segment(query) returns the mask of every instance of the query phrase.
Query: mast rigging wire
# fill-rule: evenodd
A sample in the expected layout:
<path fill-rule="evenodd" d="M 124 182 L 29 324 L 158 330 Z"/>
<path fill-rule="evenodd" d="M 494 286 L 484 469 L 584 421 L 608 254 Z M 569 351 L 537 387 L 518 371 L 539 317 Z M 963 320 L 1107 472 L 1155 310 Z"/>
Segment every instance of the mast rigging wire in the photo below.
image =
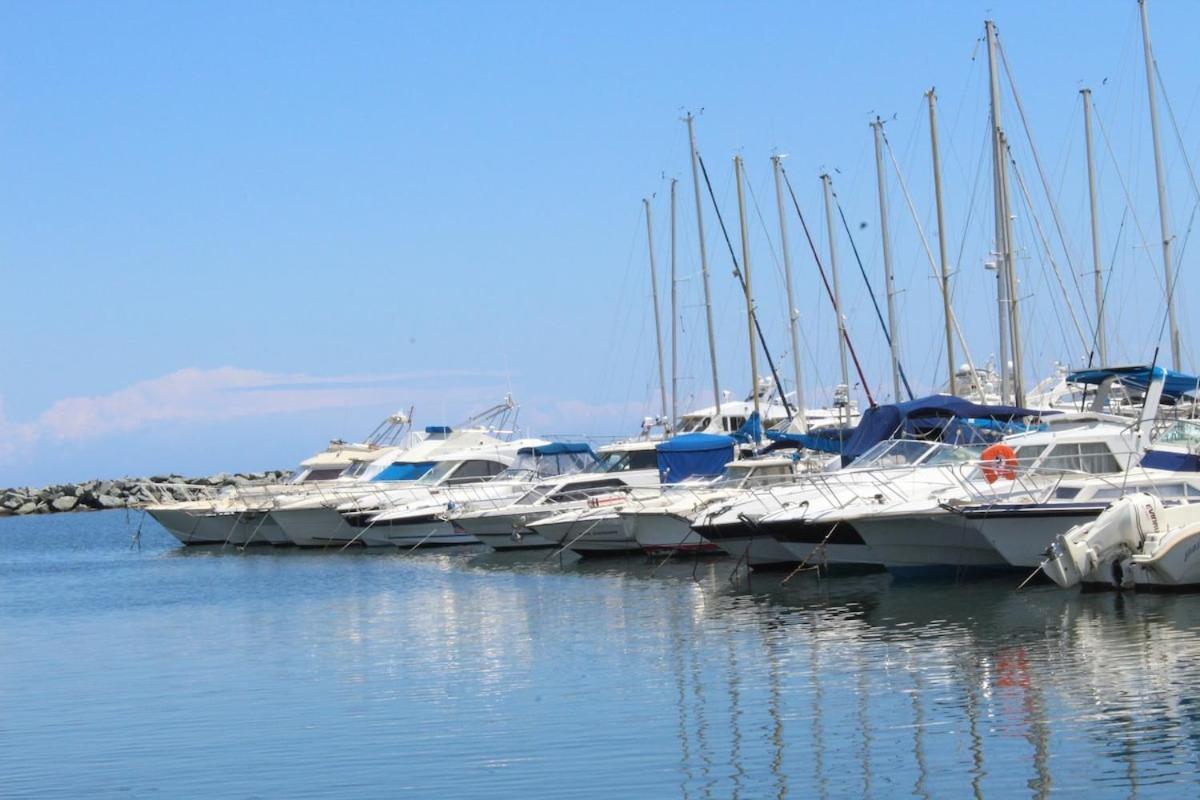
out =
<path fill-rule="evenodd" d="M 703 158 L 697 150 L 697 158 L 726 244 L 734 266 L 734 275 L 738 280 L 744 293 L 746 292 L 746 283 L 738 262 L 718 204 L 715 196 Z M 787 399 L 784 389 L 757 316 L 751 310 L 750 315 L 765 355 L 774 381 L 786 413 L 789 418 L 793 417 L 793 412 Z M 755 385 L 752 390 L 756 395 L 760 388 Z M 751 298 L 751 309 L 753 308 L 753 298 Z"/>
<path fill-rule="evenodd" d="M 805 219 L 801 211 L 796 197 L 785 168 L 781 164 L 780 169 L 788 189 L 789 194 L 818 269 L 820 275 L 834 310 L 835 315 L 842 316 Z M 870 407 L 878 406 L 874 399 L 846 327 L 840 318 L 839 327 L 860 380 L 860 384 L 867 396 Z"/>

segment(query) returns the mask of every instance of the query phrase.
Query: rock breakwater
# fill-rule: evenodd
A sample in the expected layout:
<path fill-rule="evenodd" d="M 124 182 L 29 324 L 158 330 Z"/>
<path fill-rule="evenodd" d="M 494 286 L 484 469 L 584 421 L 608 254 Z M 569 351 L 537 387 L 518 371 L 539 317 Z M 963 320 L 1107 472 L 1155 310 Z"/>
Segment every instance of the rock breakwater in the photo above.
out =
<path fill-rule="evenodd" d="M 79 483 L 55 485 L 39 488 L 15 488 L 0 490 L 0 516 L 7 516 L 88 511 L 136 507 L 152 503 L 194 499 L 215 494 L 227 488 L 267 485 L 281 482 L 289 473 L 280 470 L 250 473 L 219 473 L 211 476 L 190 478 L 178 475 L 161 475 L 145 478 L 125 478 L 109 480 L 92 480 Z"/>

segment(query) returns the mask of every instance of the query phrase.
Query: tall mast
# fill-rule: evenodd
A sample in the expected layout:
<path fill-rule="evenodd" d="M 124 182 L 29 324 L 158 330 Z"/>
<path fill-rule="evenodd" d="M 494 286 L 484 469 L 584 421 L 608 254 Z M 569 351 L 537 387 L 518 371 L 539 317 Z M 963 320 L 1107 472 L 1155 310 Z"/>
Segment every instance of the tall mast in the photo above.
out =
<path fill-rule="evenodd" d="M 647 234 L 651 285 L 655 324 L 656 341 L 658 361 L 658 372 L 662 419 L 667 420 L 668 413 L 665 373 L 665 368 L 660 311 L 658 297 L 658 288 L 655 257 L 651 206 L 648 198 L 643 198 L 646 215 Z M 666 426 L 669 432 L 673 420 L 668 420 Z"/>
<path fill-rule="evenodd" d="M 761 422 L 757 361 L 757 348 L 751 278 L 748 235 L 746 220 L 743 186 L 743 163 L 740 156 L 734 156 L 734 163 L 741 238 L 742 260 L 750 352 L 751 380 L 754 412 Z"/>
<path fill-rule="evenodd" d="M 938 145 L 936 113 L 936 92 L 931 88 L 926 96 L 928 101 L 934 186 L 937 219 L 940 267 L 940 280 L 945 324 L 946 354 L 948 371 L 949 393 L 955 395 L 955 373 L 956 369 L 952 331 L 953 315 L 951 300 L 949 264 L 947 255 L 939 152 Z M 985 400 L 981 395 L 980 402 Z"/>
<path fill-rule="evenodd" d="M 1012 262 L 1011 243 L 1011 221 L 1008 211 L 1006 158 L 1000 114 L 1000 99 L 999 76 L 996 59 L 996 33 L 994 23 L 988 19 L 985 23 L 989 68 L 994 203 L 998 312 L 1000 341 L 1001 397 L 1005 402 L 1011 396 L 1018 404 L 1021 391 L 1019 355 L 1014 347 L 1012 369 L 1009 363 L 1009 349 L 1010 343 L 1009 324 L 1014 316 Z"/>
<path fill-rule="evenodd" d="M 1099 367 L 1109 366 L 1105 337 L 1103 277 L 1101 264 L 1100 243 L 1093 151 L 1091 116 L 1091 90 L 1086 88 L 1080 91 L 1083 104 L 1083 112 L 1090 207 L 1096 313 L 1095 347 Z"/>
<path fill-rule="evenodd" d="M 1146 4 L 1146 0 L 1139 0 L 1140 14 L 1143 39 L 1151 127 L 1156 174 L 1156 178 L 1162 240 L 1164 276 L 1166 291 L 1169 331 L 1173 366 L 1176 370 L 1182 369 L 1179 333 L 1175 308 L 1170 223 L 1158 124 L 1153 60 Z"/>
<path fill-rule="evenodd" d="M 1007 174 L 1007 160 L 1008 148 L 1006 135 L 1000 129 L 999 138 L 1001 152 L 999 196 L 1001 200 L 1001 214 L 1004 224 L 1005 253 L 1004 257 L 1009 309 L 1009 321 L 1013 362 L 1012 379 L 1014 405 L 1025 406 L 1022 339 L 1018 300 L 1018 287 L 1013 242 L 1012 217 L 1010 212 L 1009 185 Z"/>
<path fill-rule="evenodd" d="M 831 279 L 835 312 L 837 319 L 839 352 L 842 386 L 846 394 L 841 416 L 843 425 L 849 424 L 849 376 L 847 360 L 845 320 L 841 304 L 837 262 L 836 237 L 833 215 L 833 203 L 831 178 L 827 173 L 819 176 L 823 184 L 827 229 L 829 242 Z"/>
<path fill-rule="evenodd" d="M 799 350 L 798 321 L 799 316 L 795 306 L 790 255 L 788 247 L 786 219 L 782 182 L 782 155 L 773 155 L 772 160 L 775 183 L 785 278 L 786 299 L 788 304 L 789 330 L 796 390 L 796 414 L 795 418 L 802 433 L 806 433 L 808 429 L 806 418 L 800 355 Z"/>
<path fill-rule="evenodd" d="M 687 124 L 691 154 L 691 159 L 702 277 L 704 292 L 707 329 L 715 409 L 715 414 L 718 418 L 721 413 L 721 396 L 718 373 L 711 295 L 709 280 L 709 272 L 704 234 L 701 193 L 699 179 L 699 158 L 694 131 L 694 116 L 689 112 L 684 119 Z"/>
<path fill-rule="evenodd" d="M 678 318 L 677 313 L 677 290 L 676 267 L 677 262 L 676 209 L 677 179 L 672 178 L 670 185 L 670 269 L 671 289 L 670 293 L 671 331 L 671 427 L 672 431 L 678 419 L 678 382 L 677 337 Z"/>
<path fill-rule="evenodd" d="M 874 135 L 882 247 L 888 320 L 890 353 L 893 381 L 893 403 L 902 400 L 899 361 L 899 333 L 895 311 L 894 297 L 895 293 L 891 257 L 887 210 L 886 177 L 882 153 L 882 122 L 878 117 L 871 125 Z"/>

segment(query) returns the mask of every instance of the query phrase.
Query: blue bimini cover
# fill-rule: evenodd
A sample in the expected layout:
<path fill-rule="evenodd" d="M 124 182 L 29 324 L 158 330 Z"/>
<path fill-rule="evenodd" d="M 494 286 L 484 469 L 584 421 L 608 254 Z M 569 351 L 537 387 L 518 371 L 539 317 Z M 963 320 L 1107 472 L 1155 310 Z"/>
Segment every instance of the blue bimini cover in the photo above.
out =
<path fill-rule="evenodd" d="M 579 454 L 592 453 L 590 445 L 582 442 L 553 442 L 548 444 L 521 448 L 517 453 L 521 455 L 528 455 L 547 456 L 567 454 Z"/>
<path fill-rule="evenodd" d="M 1167 399 L 1176 400 L 1183 396 L 1200 394 L 1200 379 L 1195 376 L 1158 367 L 1152 368 L 1148 366 L 1127 366 L 1084 370 L 1074 372 L 1066 377 L 1069 382 L 1090 385 L 1098 385 L 1110 377 L 1118 378 L 1122 384 L 1143 390 L 1156 378 L 1162 378 L 1164 383 L 1163 394 Z"/>
<path fill-rule="evenodd" d="M 736 441 L 731 436 L 699 433 L 679 435 L 656 446 L 656 451 L 660 480 L 664 484 L 675 483 L 690 477 L 714 477 L 721 474 L 726 464 L 733 460 Z"/>
<path fill-rule="evenodd" d="M 767 450 L 779 449 L 789 447 L 798 447 L 825 453 L 834 454 L 842 452 L 845 442 L 853 432 L 853 428 L 830 427 L 813 430 L 806 434 L 791 432 L 767 431 L 765 435 L 775 443 Z"/>
<path fill-rule="evenodd" d="M 379 473 L 371 480 L 376 481 L 411 481 L 416 480 L 425 474 L 434 466 L 436 462 L 394 462 Z"/>
<path fill-rule="evenodd" d="M 1014 406 L 981 405 L 950 395 L 935 395 L 895 404 L 875 406 L 865 412 L 853 433 L 846 441 L 842 456 L 843 466 L 847 465 L 879 442 L 907 432 L 928 434 L 938 427 L 945 426 L 947 420 L 988 420 L 1007 422 L 1048 413 Z M 953 425 L 954 439 L 961 444 L 966 442 L 961 426 Z"/>

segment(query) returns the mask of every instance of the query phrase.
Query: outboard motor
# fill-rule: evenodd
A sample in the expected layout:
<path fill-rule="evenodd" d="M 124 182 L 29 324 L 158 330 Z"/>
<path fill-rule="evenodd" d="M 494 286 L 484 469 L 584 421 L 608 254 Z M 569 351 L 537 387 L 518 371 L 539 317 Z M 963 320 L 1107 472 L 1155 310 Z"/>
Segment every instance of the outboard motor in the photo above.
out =
<path fill-rule="evenodd" d="M 1139 550 L 1147 535 L 1161 533 L 1165 524 L 1165 510 L 1158 498 L 1144 493 L 1135 493 L 1115 501 L 1092 522 L 1077 526 L 1057 537 L 1051 545 L 1047 559 L 1041 565 L 1043 572 L 1061 587 L 1067 588 L 1085 581 L 1094 582 L 1102 565 L 1122 558 Z"/>

